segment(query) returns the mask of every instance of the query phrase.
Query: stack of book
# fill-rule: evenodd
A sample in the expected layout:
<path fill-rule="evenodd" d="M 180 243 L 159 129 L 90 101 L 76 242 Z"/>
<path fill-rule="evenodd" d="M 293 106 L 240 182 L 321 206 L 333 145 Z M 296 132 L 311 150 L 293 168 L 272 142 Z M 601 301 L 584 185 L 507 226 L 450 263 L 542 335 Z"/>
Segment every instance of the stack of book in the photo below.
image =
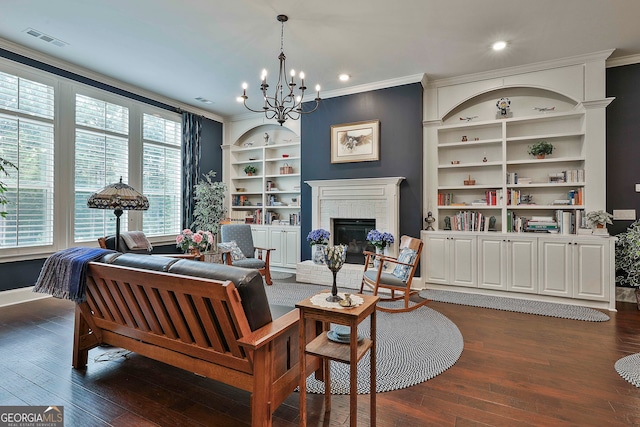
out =
<path fill-rule="evenodd" d="M 556 220 L 551 216 L 532 216 L 532 218 L 526 222 L 526 231 L 537 232 L 558 232 L 558 224 Z"/>

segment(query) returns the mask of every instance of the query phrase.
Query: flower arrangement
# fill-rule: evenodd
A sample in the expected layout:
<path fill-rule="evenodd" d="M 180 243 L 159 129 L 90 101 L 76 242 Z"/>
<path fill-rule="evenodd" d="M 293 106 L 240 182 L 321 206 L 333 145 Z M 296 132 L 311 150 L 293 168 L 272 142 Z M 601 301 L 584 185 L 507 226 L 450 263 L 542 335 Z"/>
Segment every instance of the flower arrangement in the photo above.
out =
<path fill-rule="evenodd" d="M 256 173 L 257 171 L 256 167 L 255 167 L 252 165 L 247 165 L 246 167 L 245 165 L 244 172 L 248 175 L 250 175 Z"/>
<path fill-rule="evenodd" d="M 616 235 L 617 239 L 615 246 L 615 255 L 616 285 L 624 287 L 640 287 L 640 221 L 636 221 L 628 227 L 626 231 Z"/>
<path fill-rule="evenodd" d="M 602 210 L 596 211 L 591 211 L 587 213 L 585 217 L 587 222 L 587 225 L 591 228 L 596 228 L 600 223 L 603 227 L 606 224 L 612 224 L 612 220 L 613 216 L 607 212 Z"/>
<path fill-rule="evenodd" d="M 542 155 L 552 154 L 554 147 L 551 143 L 543 140 L 531 146 L 529 146 L 528 153 L 535 156 Z"/>
<path fill-rule="evenodd" d="M 366 238 L 369 243 L 378 249 L 382 250 L 386 247 L 391 246 L 394 242 L 394 238 L 392 234 L 387 232 L 381 232 L 377 230 L 372 230 L 368 233 Z"/>
<path fill-rule="evenodd" d="M 310 246 L 324 244 L 328 244 L 329 240 L 330 232 L 326 230 L 322 229 L 317 229 L 310 231 L 307 237 L 307 241 L 309 242 Z"/>
<path fill-rule="evenodd" d="M 213 234 L 211 232 L 199 230 L 195 232 L 189 229 L 184 229 L 176 238 L 176 246 L 180 248 L 185 252 L 186 252 L 192 249 L 197 249 L 201 251 L 206 251 L 214 242 Z"/>

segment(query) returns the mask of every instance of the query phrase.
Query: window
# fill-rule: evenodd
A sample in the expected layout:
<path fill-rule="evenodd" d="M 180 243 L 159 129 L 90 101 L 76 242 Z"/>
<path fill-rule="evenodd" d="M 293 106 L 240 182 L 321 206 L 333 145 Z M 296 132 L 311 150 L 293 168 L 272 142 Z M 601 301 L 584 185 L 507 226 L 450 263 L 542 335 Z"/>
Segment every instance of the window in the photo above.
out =
<path fill-rule="evenodd" d="M 10 176 L 0 178 L 7 186 L 7 194 L 8 204 L 3 207 L 7 214 L 6 218 L 0 218 L 0 248 L 12 248 L 45 245 L 51 245 L 53 241 L 54 160 L 54 88 L 48 85 L 0 72 L 0 156 L 16 165 L 19 171 L 9 170 Z"/>
<path fill-rule="evenodd" d="M 129 113 L 128 108 L 83 95 L 77 94 L 75 110 L 76 123 L 75 136 L 75 201 L 74 240 L 78 242 L 95 240 L 100 237 L 115 233 L 115 216 L 111 210 L 91 209 L 87 208 L 87 200 L 91 194 L 112 183 L 118 182 L 121 177 L 124 183 L 128 182 Z M 127 231 L 127 216 L 126 212 L 121 218 L 121 231 Z"/>
<path fill-rule="evenodd" d="M 180 231 L 181 207 L 182 198 L 181 193 L 181 123 L 169 120 L 148 114 L 143 114 L 143 193 L 149 199 L 150 209 L 143 213 L 143 230 L 146 235 L 153 236 L 175 234 Z"/>

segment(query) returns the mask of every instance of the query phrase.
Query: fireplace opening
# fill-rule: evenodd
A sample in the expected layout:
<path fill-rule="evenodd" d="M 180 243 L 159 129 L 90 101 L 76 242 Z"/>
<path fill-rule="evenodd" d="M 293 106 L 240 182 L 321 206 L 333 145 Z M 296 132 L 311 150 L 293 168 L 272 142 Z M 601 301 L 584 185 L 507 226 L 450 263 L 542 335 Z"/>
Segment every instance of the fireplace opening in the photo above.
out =
<path fill-rule="evenodd" d="M 363 252 L 364 250 L 375 251 L 375 247 L 369 244 L 366 239 L 367 233 L 375 228 L 376 219 L 357 219 L 335 218 L 332 220 L 333 228 L 333 244 L 336 245 L 342 244 L 347 246 L 347 252 L 346 261 L 347 263 L 364 265 L 365 259 Z"/>

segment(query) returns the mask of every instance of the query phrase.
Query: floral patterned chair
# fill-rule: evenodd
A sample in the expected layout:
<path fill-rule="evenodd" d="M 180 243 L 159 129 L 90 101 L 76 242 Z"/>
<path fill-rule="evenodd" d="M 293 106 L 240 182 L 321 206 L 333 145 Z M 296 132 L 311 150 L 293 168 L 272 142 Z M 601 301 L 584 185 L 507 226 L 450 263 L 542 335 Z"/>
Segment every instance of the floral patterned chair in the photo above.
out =
<path fill-rule="evenodd" d="M 218 244 L 218 248 L 222 251 L 225 262 L 229 265 L 260 270 L 259 271 L 268 285 L 272 285 L 269 262 L 270 260 L 270 252 L 275 249 L 260 248 L 254 246 L 251 229 L 251 226 L 247 224 L 223 224 L 220 229 L 221 243 Z"/>

